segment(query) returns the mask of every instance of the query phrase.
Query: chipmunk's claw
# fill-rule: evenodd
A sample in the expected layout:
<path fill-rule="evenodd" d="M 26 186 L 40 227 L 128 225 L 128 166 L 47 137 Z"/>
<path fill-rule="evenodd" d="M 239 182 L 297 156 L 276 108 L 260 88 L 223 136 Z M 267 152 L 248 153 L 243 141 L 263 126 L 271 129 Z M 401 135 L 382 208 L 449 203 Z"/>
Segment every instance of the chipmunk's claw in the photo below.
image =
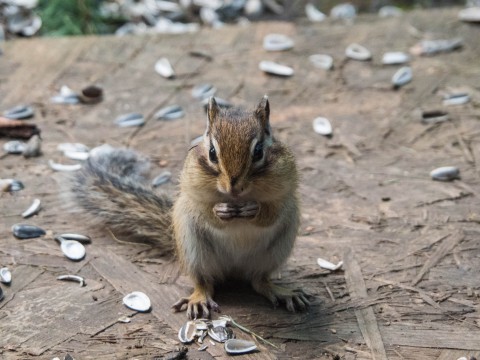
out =
<path fill-rule="evenodd" d="M 278 286 L 273 284 L 268 281 L 263 281 L 265 282 L 252 283 L 256 291 L 261 294 L 268 298 L 275 308 L 281 303 L 285 304 L 288 311 L 293 312 L 297 310 L 304 311 L 310 306 L 310 302 L 307 300 L 306 295 L 302 290 L 292 290 Z"/>
<path fill-rule="evenodd" d="M 191 320 L 201 318 L 201 317 L 208 318 L 210 317 L 210 310 L 216 312 L 220 312 L 220 308 L 218 304 L 210 297 L 204 294 L 203 296 L 195 292 L 189 297 L 185 297 L 176 302 L 172 307 L 176 313 L 177 312 L 182 311 L 185 304 L 186 306 L 187 317 Z"/>

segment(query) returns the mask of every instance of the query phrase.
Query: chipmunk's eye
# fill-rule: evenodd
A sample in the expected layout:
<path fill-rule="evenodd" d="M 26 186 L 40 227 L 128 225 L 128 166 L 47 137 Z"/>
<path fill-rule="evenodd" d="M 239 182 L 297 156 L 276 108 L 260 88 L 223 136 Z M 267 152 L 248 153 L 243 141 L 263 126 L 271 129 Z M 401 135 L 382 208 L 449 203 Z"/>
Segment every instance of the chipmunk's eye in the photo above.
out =
<path fill-rule="evenodd" d="M 212 145 L 214 144 L 210 144 L 209 157 L 210 161 L 213 163 L 218 163 L 218 160 L 216 151 L 214 146 Z"/>
<path fill-rule="evenodd" d="M 262 159 L 263 157 L 263 143 L 257 143 L 254 149 L 253 156 L 252 162 L 256 162 Z"/>

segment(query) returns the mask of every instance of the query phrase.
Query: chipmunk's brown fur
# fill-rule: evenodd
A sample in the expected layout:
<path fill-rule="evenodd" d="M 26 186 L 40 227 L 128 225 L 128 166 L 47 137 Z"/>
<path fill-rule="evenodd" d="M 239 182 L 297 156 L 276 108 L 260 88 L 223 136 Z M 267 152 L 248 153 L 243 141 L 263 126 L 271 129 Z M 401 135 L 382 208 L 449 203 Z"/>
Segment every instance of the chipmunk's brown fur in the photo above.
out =
<path fill-rule="evenodd" d="M 218 306 L 213 300 L 214 283 L 230 278 L 250 281 L 255 290 L 274 303 L 283 302 L 289 310 L 303 309 L 309 304 L 301 291 L 293 291 L 273 285 L 269 276 L 284 263 L 292 250 L 299 224 L 299 214 L 297 194 L 298 177 L 294 157 L 288 148 L 272 136 L 269 121 L 269 105 L 266 96 L 253 112 L 245 112 L 238 109 L 220 109 L 213 98 L 209 102 L 207 127 L 203 142 L 191 149 L 188 153 L 180 179 L 180 194 L 172 208 L 171 202 L 165 195 L 157 195 L 142 182 L 143 178 L 140 174 L 146 167 L 145 162 L 129 150 L 118 150 L 90 159 L 78 178 L 73 188 L 83 206 L 91 213 L 105 219 L 106 223 L 116 231 L 122 231 L 157 242 L 167 252 L 173 252 L 193 280 L 195 288 L 191 296 L 179 300 L 173 307 L 179 311 L 186 305 L 188 317 L 209 316 L 209 310 L 218 310 Z"/>

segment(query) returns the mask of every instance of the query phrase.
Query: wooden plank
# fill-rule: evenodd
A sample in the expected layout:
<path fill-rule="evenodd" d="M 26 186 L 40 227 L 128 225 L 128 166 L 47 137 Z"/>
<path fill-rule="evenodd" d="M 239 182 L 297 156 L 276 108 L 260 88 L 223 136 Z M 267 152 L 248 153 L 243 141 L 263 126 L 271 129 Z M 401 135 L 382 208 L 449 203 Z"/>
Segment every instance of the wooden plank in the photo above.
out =
<path fill-rule="evenodd" d="M 436 360 L 456 360 L 462 358 L 460 357 L 464 357 L 468 360 L 474 358 L 478 359 L 480 356 L 480 352 L 478 351 L 471 351 L 455 350 L 445 349 L 447 350 L 443 350 Z"/>
<path fill-rule="evenodd" d="M 363 337 L 372 354 L 373 359 L 387 360 L 387 356 L 381 334 L 380 333 L 375 315 L 372 307 L 367 307 L 364 309 L 355 310 L 357 321 Z M 353 252 L 349 249 L 344 256 L 345 278 L 351 299 L 368 298 L 366 287 L 362 274 L 360 266 L 353 256 Z"/>

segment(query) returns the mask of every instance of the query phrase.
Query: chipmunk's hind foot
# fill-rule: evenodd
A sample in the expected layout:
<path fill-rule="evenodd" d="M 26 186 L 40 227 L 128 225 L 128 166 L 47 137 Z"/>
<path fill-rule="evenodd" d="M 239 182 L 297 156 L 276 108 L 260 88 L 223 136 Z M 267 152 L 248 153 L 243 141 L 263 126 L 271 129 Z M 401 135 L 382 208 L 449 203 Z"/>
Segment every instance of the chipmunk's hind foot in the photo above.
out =
<path fill-rule="evenodd" d="M 310 306 L 310 302 L 307 300 L 306 295 L 302 290 L 292 290 L 274 284 L 269 281 L 271 280 L 262 280 L 251 283 L 252 285 L 257 292 L 265 297 L 271 301 L 275 309 L 279 304 L 285 304 L 288 311 L 294 312 L 297 310 L 304 311 Z"/>
<path fill-rule="evenodd" d="M 208 318 L 210 317 L 210 310 L 217 312 L 220 312 L 220 307 L 212 298 L 211 292 L 201 287 L 197 286 L 192 294 L 188 297 L 184 297 L 177 301 L 172 307 L 176 312 L 183 311 L 184 305 L 186 305 L 187 316 L 190 320 L 201 318 L 201 317 Z"/>

